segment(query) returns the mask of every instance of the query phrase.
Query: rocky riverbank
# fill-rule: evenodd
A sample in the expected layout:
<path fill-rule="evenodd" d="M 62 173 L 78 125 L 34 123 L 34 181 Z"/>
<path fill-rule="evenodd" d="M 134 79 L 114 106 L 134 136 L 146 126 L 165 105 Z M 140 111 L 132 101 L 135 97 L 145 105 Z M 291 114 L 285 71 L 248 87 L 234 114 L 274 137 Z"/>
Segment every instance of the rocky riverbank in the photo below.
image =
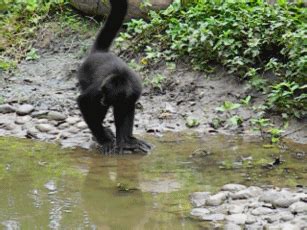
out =
<path fill-rule="evenodd" d="M 75 53 L 75 48 L 69 49 L 64 48 L 56 51 L 45 51 L 39 60 L 33 61 L 25 61 L 19 64 L 18 69 L 11 73 L 1 73 L 0 83 L 2 87 L 0 94 L 1 103 L 0 110 L 0 135 L 33 138 L 48 141 L 57 141 L 65 147 L 81 146 L 89 149 L 92 143 L 90 133 L 82 119 L 76 101 L 79 91 L 75 74 L 81 60 Z M 175 70 L 159 69 L 152 72 L 153 76 L 158 73 L 164 76 L 165 81 L 159 90 L 148 85 L 144 89 L 141 99 L 138 104 L 135 122 L 135 132 L 140 135 L 147 133 L 161 134 L 168 131 L 174 132 L 191 130 L 203 134 L 217 133 L 228 134 L 260 135 L 252 131 L 250 120 L 255 116 L 255 111 L 250 107 L 241 107 L 233 113 L 242 118 L 243 123 L 239 127 L 228 125 L 216 129 L 212 127 L 212 121 L 222 115 L 215 109 L 225 101 L 238 102 L 247 92 L 249 86 L 237 82 L 233 77 L 229 77 L 222 72 L 218 75 L 208 76 L 202 73 L 188 71 L 180 66 Z M 305 121 L 290 121 L 288 129 L 286 133 L 287 137 L 297 142 L 307 143 L 307 129 L 303 129 Z M 187 119 L 193 119 L 199 123 L 192 128 L 187 127 Z M 113 120 L 112 113 L 108 113 L 106 125 L 113 127 Z M 253 98 L 253 105 L 261 103 L 261 96 Z"/>
<path fill-rule="evenodd" d="M 295 229 L 307 229 L 307 188 L 298 188 L 295 190 L 276 188 L 264 188 L 253 186 L 248 187 L 238 184 L 227 184 L 222 187 L 220 192 L 213 194 L 206 192 L 196 192 L 191 195 L 191 202 L 194 207 L 191 212 L 191 216 L 202 221 L 212 222 L 215 225 L 223 224 L 225 229 L 233 230 L 240 229 L 252 230 L 253 229 L 282 229 L 286 230 Z"/>

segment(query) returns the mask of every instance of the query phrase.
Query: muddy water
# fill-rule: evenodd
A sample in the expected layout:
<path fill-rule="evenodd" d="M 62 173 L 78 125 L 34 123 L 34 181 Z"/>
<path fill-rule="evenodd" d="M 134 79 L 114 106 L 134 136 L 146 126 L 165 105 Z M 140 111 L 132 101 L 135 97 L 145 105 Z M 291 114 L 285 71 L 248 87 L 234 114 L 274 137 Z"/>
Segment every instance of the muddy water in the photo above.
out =
<path fill-rule="evenodd" d="M 147 156 L 102 156 L 95 152 L 88 152 L 80 149 L 74 150 L 61 150 L 59 146 L 25 140 L 6 138 L 0 138 L 0 226 L 5 229 L 159 229 L 200 229 L 200 223 L 192 220 L 187 216 L 191 207 L 188 198 L 188 194 L 195 191 L 215 191 L 225 183 L 242 183 L 248 185 L 271 185 L 287 187 L 293 187 L 297 185 L 307 185 L 307 145 L 296 145 L 289 143 L 281 148 L 266 146 L 257 140 L 250 140 L 239 137 L 220 136 L 198 137 L 187 135 L 172 134 L 159 138 L 147 138 L 157 146 L 152 154 Z M 282 163 L 273 167 L 269 166 L 276 157 L 280 157 Z"/>

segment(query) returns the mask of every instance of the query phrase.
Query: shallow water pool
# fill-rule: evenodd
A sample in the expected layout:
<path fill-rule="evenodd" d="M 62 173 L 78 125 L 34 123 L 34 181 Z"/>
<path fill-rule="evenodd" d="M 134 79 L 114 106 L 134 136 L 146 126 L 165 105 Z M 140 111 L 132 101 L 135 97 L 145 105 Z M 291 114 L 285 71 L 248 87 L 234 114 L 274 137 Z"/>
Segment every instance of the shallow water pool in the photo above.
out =
<path fill-rule="evenodd" d="M 281 147 L 272 147 L 254 138 L 250 139 L 232 136 L 220 136 L 198 137 L 194 135 L 174 134 L 169 134 L 159 138 L 153 137 L 147 137 L 156 147 L 150 155 L 103 156 L 94 151 L 90 152 L 80 149 L 61 149 L 57 145 L 12 138 L 0 138 L 0 226 L 6 229 L 161 229 L 199 229 L 205 225 L 189 218 L 190 205 L 189 200 L 189 193 L 196 191 L 216 191 L 223 185 L 227 183 L 240 183 L 248 185 L 270 185 L 286 187 L 294 187 L 298 185 L 307 185 L 307 145 L 296 145 L 292 143 L 285 144 Z M 281 163 L 275 164 L 278 158 Z"/>

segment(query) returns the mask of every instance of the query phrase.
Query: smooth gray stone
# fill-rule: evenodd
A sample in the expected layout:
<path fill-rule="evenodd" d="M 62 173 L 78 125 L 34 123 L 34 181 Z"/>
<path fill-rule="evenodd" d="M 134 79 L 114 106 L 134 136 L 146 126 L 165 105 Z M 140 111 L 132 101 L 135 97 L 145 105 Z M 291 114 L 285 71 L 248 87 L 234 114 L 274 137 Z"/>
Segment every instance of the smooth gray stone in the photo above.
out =
<path fill-rule="evenodd" d="M 208 215 L 204 215 L 200 218 L 203 220 L 208 221 L 221 221 L 225 219 L 225 215 L 223 214 L 206 214 Z"/>
<path fill-rule="evenodd" d="M 214 195 L 210 196 L 209 197 L 206 202 L 206 205 L 211 206 L 216 206 L 220 205 L 226 200 L 229 195 L 229 192 L 227 191 L 222 191 Z"/>
<path fill-rule="evenodd" d="M 87 128 L 88 127 L 86 123 L 83 121 L 82 121 L 78 123 L 77 122 L 76 127 L 82 130 Z"/>
<path fill-rule="evenodd" d="M 231 202 L 228 206 L 228 213 L 231 214 L 238 214 L 243 213 L 243 212 L 245 208 L 245 206 L 243 205 L 233 205 Z"/>
<path fill-rule="evenodd" d="M 293 214 L 297 213 L 301 213 L 306 212 L 307 214 L 307 203 L 300 201 L 298 202 L 296 202 L 292 204 L 289 208 L 290 210 Z"/>
<path fill-rule="evenodd" d="M 46 132 L 46 133 L 51 131 L 52 129 L 53 131 L 53 126 L 52 126 L 49 124 L 38 124 L 37 126 L 36 124 L 36 128 L 40 131 L 42 132 Z"/>
<path fill-rule="evenodd" d="M 227 221 L 232 222 L 239 225 L 245 224 L 245 223 L 247 219 L 247 215 L 245 214 L 233 214 L 226 217 L 226 219 Z"/>
<path fill-rule="evenodd" d="M 204 205 L 205 205 L 207 199 L 209 198 L 210 194 L 209 192 L 195 192 L 191 194 L 190 197 L 191 202 L 194 207 L 200 207 Z"/>
<path fill-rule="evenodd" d="M 241 227 L 238 225 L 234 223 L 230 223 L 232 222 L 225 224 L 224 229 L 225 230 L 241 230 Z"/>
<path fill-rule="evenodd" d="M 51 111 L 49 112 L 48 113 L 47 118 L 50 120 L 61 121 L 66 119 L 66 116 L 62 113 L 55 111 Z"/>
<path fill-rule="evenodd" d="M 24 104 L 20 106 L 16 109 L 16 113 L 19 115 L 27 115 L 31 113 L 34 109 L 34 107 L 32 105 L 28 104 Z"/>
<path fill-rule="evenodd" d="M 15 122 L 16 124 L 21 125 L 22 125 L 31 121 L 32 119 L 32 117 L 27 115 L 25 116 L 20 116 L 16 117 Z"/>
<path fill-rule="evenodd" d="M 81 120 L 79 117 L 68 117 L 67 119 L 66 117 L 66 122 L 71 125 L 75 124 Z"/>
<path fill-rule="evenodd" d="M 294 215 L 289 211 L 285 211 L 283 212 L 279 212 L 280 218 L 280 220 L 285 222 L 288 221 L 292 220 L 294 217 Z"/>
<path fill-rule="evenodd" d="M 248 224 L 252 224 L 256 222 L 257 220 L 257 218 L 255 216 L 248 214 L 247 215 L 245 223 Z"/>
<path fill-rule="evenodd" d="M 208 209 L 204 208 L 196 208 L 192 209 L 192 210 L 190 214 L 192 215 L 192 216 L 200 218 L 204 215 L 206 215 L 210 213 L 210 211 Z"/>
<path fill-rule="evenodd" d="M 0 113 L 4 113 L 2 114 L 8 113 L 12 113 L 16 111 L 16 108 L 8 104 L 2 104 L 4 105 L 0 105 Z"/>
<path fill-rule="evenodd" d="M 257 208 L 253 210 L 252 210 L 251 214 L 255 215 L 256 216 L 266 215 L 269 214 L 274 213 L 274 211 L 272 209 L 264 207 L 259 207 Z"/>
<path fill-rule="evenodd" d="M 228 184 L 224 185 L 221 189 L 222 191 L 237 192 L 239 191 L 248 188 L 244 185 L 238 184 Z"/>
<path fill-rule="evenodd" d="M 259 196 L 262 192 L 263 190 L 261 188 L 254 186 L 250 186 L 252 187 L 249 187 L 243 190 L 241 190 L 232 194 L 231 193 L 231 198 L 234 199 L 247 199 L 253 197 Z"/>

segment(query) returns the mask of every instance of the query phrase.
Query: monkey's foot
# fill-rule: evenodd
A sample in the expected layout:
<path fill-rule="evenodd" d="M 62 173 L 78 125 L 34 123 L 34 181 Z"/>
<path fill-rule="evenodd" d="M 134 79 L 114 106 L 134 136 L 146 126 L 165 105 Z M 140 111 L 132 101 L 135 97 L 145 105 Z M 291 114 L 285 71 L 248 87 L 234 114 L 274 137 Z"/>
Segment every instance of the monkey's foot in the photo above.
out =
<path fill-rule="evenodd" d="M 151 145 L 146 142 L 142 140 L 140 140 L 134 137 L 130 137 L 124 141 L 117 142 L 116 147 L 116 152 L 122 154 L 128 151 L 134 152 L 147 153 L 152 149 L 152 145 Z"/>
<path fill-rule="evenodd" d="M 106 155 L 111 154 L 113 154 L 115 150 L 115 145 L 114 141 L 107 141 L 103 143 L 99 143 L 98 145 L 98 149 L 101 153 Z"/>

